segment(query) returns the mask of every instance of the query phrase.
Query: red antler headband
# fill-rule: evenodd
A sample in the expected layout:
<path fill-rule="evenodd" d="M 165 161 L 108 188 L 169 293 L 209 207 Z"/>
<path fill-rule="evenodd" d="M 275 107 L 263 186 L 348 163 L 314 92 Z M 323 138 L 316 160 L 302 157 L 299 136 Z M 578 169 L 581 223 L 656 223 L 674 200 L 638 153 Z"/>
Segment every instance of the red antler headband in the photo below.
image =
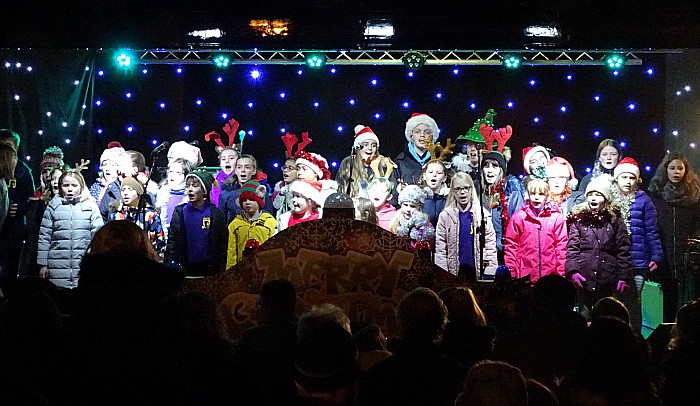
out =
<path fill-rule="evenodd" d="M 295 154 L 292 154 L 292 150 L 295 144 L 299 141 L 298 137 L 294 134 L 288 133 L 281 137 L 286 149 L 286 158 L 296 157 L 303 151 L 305 147 L 309 145 L 313 141 L 309 137 L 309 132 L 302 132 L 302 141 L 297 146 L 297 150 Z"/>
<path fill-rule="evenodd" d="M 204 135 L 205 141 L 213 141 L 222 149 L 226 147 L 232 147 L 236 148 L 234 144 L 236 134 L 239 128 L 240 124 L 233 118 L 229 119 L 222 129 L 228 136 L 228 145 L 224 145 L 221 139 L 221 135 L 214 131 L 208 133 Z M 243 137 L 241 137 L 241 148 L 242 146 Z"/>

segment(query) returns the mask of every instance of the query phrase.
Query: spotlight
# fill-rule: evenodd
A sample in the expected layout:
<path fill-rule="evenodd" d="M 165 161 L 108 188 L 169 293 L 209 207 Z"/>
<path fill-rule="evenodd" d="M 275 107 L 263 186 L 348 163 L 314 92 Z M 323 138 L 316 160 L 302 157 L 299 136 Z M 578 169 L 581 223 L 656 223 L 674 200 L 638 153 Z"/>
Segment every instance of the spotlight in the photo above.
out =
<path fill-rule="evenodd" d="M 513 54 L 509 54 L 504 56 L 503 61 L 503 66 L 504 66 L 508 69 L 515 69 L 519 68 L 522 64 L 522 57 L 518 55 Z"/>
<path fill-rule="evenodd" d="M 364 26 L 364 30 L 363 34 L 365 39 L 382 40 L 389 40 L 394 36 L 395 32 L 392 21 L 389 19 L 372 19 L 366 21 Z"/>
<path fill-rule="evenodd" d="M 405 67 L 411 70 L 417 70 L 423 67 L 425 63 L 426 59 L 421 53 L 417 52 L 407 52 L 402 58 L 402 62 Z"/>
<path fill-rule="evenodd" d="M 115 61 L 118 67 L 126 69 L 131 67 L 132 63 L 136 63 L 136 58 L 130 51 L 126 50 L 119 50 L 115 55 Z"/>
<path fill-rule="evenodd" d="M 324 66 L 326 62 L 326 56 L 322 53 L 311 53 L 305 55 L 305 59 L 306 65 L 310 68 L 314 69 L 318 69 Z"/>
<path fill-rule="evenodd" d="M 626 59 L 623 55 L 617 54 L 610 54 L 605 57 L 605 63 L 608 68 L 616 71 L 620 69 L 624 66 Z"/>
<path fill-rule="evenodd" d="M 230 57 L 226 54 L 221 53 L 223 54 L 217 54 L 213 56 L 212 61 L 214 65 L 218 68 L 227 68 L 231 63 Z"/>
<path fill-rule="evenodd" d="M 556 25 L 550 24 L 543 25 L 531 25 L 524 28 L 523 34 L 527 45 L 536 46 L 555 46 L 567 40 L 565 39 L 561 31 Z"/>

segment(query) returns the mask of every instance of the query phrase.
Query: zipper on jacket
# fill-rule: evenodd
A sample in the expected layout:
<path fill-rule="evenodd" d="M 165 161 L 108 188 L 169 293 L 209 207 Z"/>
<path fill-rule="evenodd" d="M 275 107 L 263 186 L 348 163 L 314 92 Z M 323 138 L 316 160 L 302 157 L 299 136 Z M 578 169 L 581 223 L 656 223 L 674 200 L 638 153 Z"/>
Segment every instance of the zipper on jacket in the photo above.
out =
<path fill-rule="evenodd" d="M 538 225 L 537 228 L 538 251 L 538 277 L 539 279 L 542 275 L 542 267 L 541 246 L 541 225 Z"/>

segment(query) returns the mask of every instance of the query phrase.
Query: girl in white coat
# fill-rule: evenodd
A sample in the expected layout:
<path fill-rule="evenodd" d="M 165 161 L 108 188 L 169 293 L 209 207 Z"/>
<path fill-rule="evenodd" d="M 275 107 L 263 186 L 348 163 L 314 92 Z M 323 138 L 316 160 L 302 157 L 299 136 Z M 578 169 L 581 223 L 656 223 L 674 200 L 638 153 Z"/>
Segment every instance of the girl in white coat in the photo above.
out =
<path fill-rule="evenodd" d="M 489 280 L 494 278 L 498 264 L 496 252 L 496 238 L 489 212 L 481 208 L 472 178 L 466 173 L 458 172 L 452 177 L 450 188 L 445 207 L 439 216 L 436 229 L 435 260 L 436 265 L 455 275 L 459 276 L 470 282 L 479 279 Z M 483 219 L 484 229 L 483 250 L 479 230 Z"/>

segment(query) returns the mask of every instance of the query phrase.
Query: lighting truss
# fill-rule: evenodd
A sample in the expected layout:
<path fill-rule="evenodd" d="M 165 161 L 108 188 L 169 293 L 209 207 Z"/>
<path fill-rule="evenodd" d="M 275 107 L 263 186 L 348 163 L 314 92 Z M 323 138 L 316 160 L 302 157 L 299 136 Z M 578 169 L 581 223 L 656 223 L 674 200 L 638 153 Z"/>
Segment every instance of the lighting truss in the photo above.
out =
<path fill-rule="evenodd" d="M 631 50 L 419 50 L 329 50 L 317 51 L 325 53 L 327 65 L 403 65 L 402 58 L 407 52 L 418 52 L 426 58 L 425 66 L 456 65 L 475 65 L 479 66 L 502 65 L 503 57 L 508 54 L 519 54 L 522 58 L 522 65 L 606 65 L 605 56 L 613 52 L 626 56 L 625 65 L 642 65 L 642 59 L 639 55 L 654 53 L 681 53 L 683 50 L 653 50 L 649 49 Z M 306 64 L 305 50 L 225 50 L 160 49 L 140 50 L 138 61 L 141 64 L 212 64 L 212 56 L 225 52 L 230 56 L 232 63 L 239 64 L 274 65 L 302 65 Z"/>

